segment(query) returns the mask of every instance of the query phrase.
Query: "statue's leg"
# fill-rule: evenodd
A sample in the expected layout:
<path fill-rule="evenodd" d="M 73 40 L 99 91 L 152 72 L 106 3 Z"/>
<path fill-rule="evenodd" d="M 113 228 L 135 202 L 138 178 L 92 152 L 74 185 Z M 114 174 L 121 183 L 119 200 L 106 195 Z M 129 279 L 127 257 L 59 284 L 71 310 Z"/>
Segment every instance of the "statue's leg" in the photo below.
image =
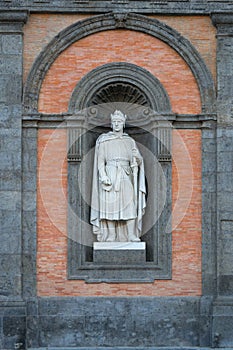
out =
<path fill-rule="evenodd" d="M 122 242 L 127 242 L 128 240 L 128 233 L 126 221 L 121 220 L 116 222 L 117 236 L 117 241 Z"/>
<path fill-rule="evenodd" d="M 105 233 L 104 231 L 105 235 L 104 236 L 106 237 L 106 241 L 109 242 L 115 242 L 116 240 L 116 228 L 115 221 L 109 220 L 104 220 L 104 227 Z"/>
<path fill-rule="evenodd" d="M 136 219 L 131 219 L 133 220 L 127 220 L 126 222 L 128 234 L 128 241 L 135 242 L 140 242 L 140 239 L 137 234 Z"/>

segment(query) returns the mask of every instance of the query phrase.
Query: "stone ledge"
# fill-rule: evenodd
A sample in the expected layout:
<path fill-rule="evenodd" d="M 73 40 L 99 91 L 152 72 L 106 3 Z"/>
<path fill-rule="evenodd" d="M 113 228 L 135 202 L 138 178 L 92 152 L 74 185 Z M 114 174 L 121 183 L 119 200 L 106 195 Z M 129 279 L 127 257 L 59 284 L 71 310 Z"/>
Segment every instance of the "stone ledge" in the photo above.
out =
<path fill-rule="evenodd" d="M 146 262 L 146 242 L 94 242 L 93 258 L 95 263 L 120 264 L 120 265 L 125 264 L 141 264 Z"/>
<path fill-rule="evenodd" d="M 63 348 L 65 347 L 59 348 L 55 347 L 37 348 L 28 348 L 28 350 L 133 350 L 131 349 L 138 350 L 211 350 L 216 349 L 218 348 L 208 347 L 138 347 L 132 346 L 134 347 L 73 347 Z M 221 350 L 233 350 L 232 346 L 231 348 L 221 348 Z"/>
<path fill-rule="evenodd" d="M 145 242 L 94 242 L 94 250 L 145 250 Z"/>

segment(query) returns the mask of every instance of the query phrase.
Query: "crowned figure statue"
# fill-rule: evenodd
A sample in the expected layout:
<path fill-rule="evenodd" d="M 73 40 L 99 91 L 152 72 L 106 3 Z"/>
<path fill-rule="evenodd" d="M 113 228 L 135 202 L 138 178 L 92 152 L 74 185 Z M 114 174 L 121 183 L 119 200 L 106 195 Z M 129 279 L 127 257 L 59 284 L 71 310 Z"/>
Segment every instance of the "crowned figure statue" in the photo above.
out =
<path fill-rule="evenodd" d="M 145 195 L 146 191 L 144 169 L 143 159 L 133 138 L 123 132 L 126 120 L 126 116 L 120 111 L 116 110 L 111 116 L 112 131 L 100 135 L 96 142 L 93 175 L 91 210 L 91 219 L 90 221 L 93 226 L 93 233 L 97 235 L 97 241 L 104 242 L 139 242 L 142 229 L 142 217 L 144 213 L 146 205 Z"/>

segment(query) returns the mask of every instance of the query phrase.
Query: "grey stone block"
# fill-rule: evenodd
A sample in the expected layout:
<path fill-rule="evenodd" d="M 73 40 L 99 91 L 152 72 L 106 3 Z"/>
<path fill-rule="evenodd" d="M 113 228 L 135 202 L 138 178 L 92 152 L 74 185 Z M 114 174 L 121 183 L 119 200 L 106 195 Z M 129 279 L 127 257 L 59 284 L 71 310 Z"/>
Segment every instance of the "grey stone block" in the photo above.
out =
<path fill-rule="evenodd" d="M 21 56 L 5 55 L 0 55 L 0 72 L 1 74 L 5 74 L 20 75 L 22 72 L 22 60 Z"/>
<path fill-rule="evenodd" d="M 220 212 L 225 215 L 225 212 L 229 212 L 233 213 L 233 197 L 232 192 L 219 192 L 218 195 L 219 212 Z"/>
<path fill-rule="evenodd" d="M 36 204 L 37 206 L 36 199 L 36 192 L 34 191 L 25 191 L 23 197 L 23 210 L 26 211 L 32 212 L 33 210 L 35 213 L 36 209 Z"/>
<path fill-rule="evenodd" d="M 36 261 L 36 254 L 32 252 L 32 254 L 23 254 L 22 257 L 22 268 L 24 273 L 22 277 L 23 281 L 23 296 L 27 298 L 34 297 L 37 295 L 37 291 L 36 284 L 37 286 L 36 273 L 36 266 L 37 268 Z"/>
<path fill-rule="evenodd" d="M 4 104 L 3 108 L 4 107 L 8 106 L 8 110 L 11 110 L 11 105 L 13 105 L 17 103 L 20 103 L 21 97 L 21 79 L 20 75 L 16 75 L 4 74 L 4 73 L 1 75 L 0 82 L 1 93 L 0 98 L 0 102 Z M 10 120 L 13 124 L 14 123 L 14 119 L 8 117 L 6 120 L 6 115 L 3 115 L 3 120 L 5 120 L 5 127 L 10 127 L 9 122 Z M 19 118 L 15 118 L 17 122 Z M 7 113 L 3 110 L 2 114 L 3 113 Z"/>
<path fill-rule="evenodd" d="M 223 137 L 218 139 L 218 151 L 223 152 L 229 152 L 233 151 L 233 137 L 227 137 L 223 136 Z"/>
<path fill-rule="evenodd" d="M 1 228 L 1 237 L 0 254 L 19 254 L 21 250 L 21 243 L 20 228 L 20 224 L 16 231 L 12 231 L 11 227 L 10 230 L 11 231 L 9 234 L 9 228 Z"/>
<path fill-rule="evenodd" d="M 224 296 L 232 296 L 233 284 L 233 274 L 229 275 L 223 275 L 219 276 L 219 295 Z"/>
<path fill-rule="evenodd" d="M 101 249 L 96 245 L 99 243 L 95 244 L 94 243 L 93 256 L 93 260 L 95 263 L 112 264 L 120 265 L 125 264 L 141 264 L 146 262 L 146 254 L 145 243 L 141 243 L 141 241 L 139 244 L 144 246 L 144 250 L 143 248 L 139 249 L 136 249 L 138 244 L 139 243 L 134 243 L 133 245 L 129 242 L 118 242 L 116 243 L 112 242 L 114 243 L 109 243 L 110 247 L 109 248 Z M 127 245 L 130 245 L 135 246 L 130 249 L 127 249 Z M 115 245 L 122 246 L 117 249 L 113 249 Z"/>
<path fill-rule="evenodd" d="M 0 166 L 0 170 L 5 170 L 16 171 L 21 169 L 21 153 L 19 149 L 19 151 L 14 153 L 13 152 L 9 153 L 6 149 L 5 152 L 0 152 L 0 160 L 1 158 Z M 10 143 L 10 140 L 9 141 Z"/>
<path fill-rule="evenodd" d="M 39 322 L 40 326 L 39 341 L 40 346 L 49 346 L 65 347 L 82 346 L 85 342 L 85 333 L 84 329 L 88 326 L 82 317 L 73 317 L 60 315 L 55 317 L 47 316 L 40 317 Z M 95 342 L 98 343 L 98 339 L 101 339 L 101 334 L 95 333 Z M 97 328 L 100 329 L 101 325 Z M 104 327 L 102 331 L 104 332 Z"/>
<path fill-rule="evenodd" d="M 23 227 L 23 232 L 24 236 L 23 237 L 24 253 L 35 254 L 36 254 L 36 211 L 23 211 L 23 221 L 22 223 Z"/>
<path fill-rule="evenodd" d="M 21 138 L 21 134 L 19 129 L 10 129 L 0 128 L 0 152 L 11 152 L 9 153 L 18 152 L 19 150 L 19 146 Z"/>
<path fill-rule="evenodd" d="M 222 173 L 218 173 L 217 183 L 218 187 L 218 191 L 223 192 L 231 192 L 233 196 L 233 185 L 232 176 L 232 172 L 220 172 Z M 233 207 L 232 210 L 233 212 Z"/>
<path fill-rule="evenodd" d="M 38 316 L 38 301 L 37 297 L 31 298 L 29 298 L 31 297 L 27 298 L 26 310 L 27 316 L 36 316 L 34 317 Z"/>
<path fill-rule="evenodd" d="M 5 54 L 21 54 L 22 50 L 22 35 L 20 34 L 16 34 L 14 35 L 3 35 L 2 38 L 2 52 Z"/>
<path fill-rule="evenodd" d="M 218 167 L 219 171 L 224 172 L 232 172 L 233 170 L 233 152 L 219 152 L 218 155 Z"/>
<path fill-rule="evenodd" d="M 220 316 L 214 316 L 213 319 L 213 332 L 212 338 L 213 346 L 217 347 L 226 348 L 232 348 L 233 340 L 233 331 L 232 333 L 233 325 L 233 316 L 226 316 L 222 315 Z M 214 339 L 218 334 L 218 340 L 217 345 Z"/>
<path fill-rule="evenodd" d="M 0 348 L 3 349 L 3 336 L 2 332 L 3 326 L 3 320 L 1 316 L 0 318 Z"/>
<path fill-rule="evenodd" d="M 32 308 L 33 318 L 33 324 L 30 325 L 30 333 L 33 339 L 29 336 L 28 341 L 33 343 L 36 348 L 35 338 L 38 337 L 38 341 L 41 346 L 61 347 L 76 346 L 96 347 L 107 346 L 111 347 L 128 346 L 134 347 L 143 346 L 198 346 L 200 338 L 204 347 L 206 346 L 210 338 L 209 317 L 209 312 L 211 305 L 210 301 L 203 302 L 200 307 L 200 298 L 148 298 L 144 297 L 132 298 L 115 298 L 85 297 L 83 298 L 39 298 L 38 310 L 36 305 Z M 203 332 L 200 330 L 200 311 L 201 313 Z M 35 332 L 39 324 L 39 335 Z M 38 321 L 36 318 L 38 311 Z"/>
<path fill-rule="evenodd" d="M 216 152 L 207 152 L 203 155 L 202 162 L 202 172 L 205 173 L 215 173 L 216 171 Z"/>
<path fill-rule="evenodd" d="M 14 189 L 16 191 L 20 191 L 21 189 L 21 170 L 19 169 L 13 170 L 7 169 L 9 170 L 2 169 L 4 170 L 0 170 L 0 191 L 10 191 Z"/>
<path fill-rule="evenodd" d="M 203 193 L 216 193 L 216 174 L 214 173 L 203 173 L 202 178 L 202 187 Z"/>
<path fill-rule="evenodd" d="M 36 348 L 40 345 L 38 344 L 42 345 L 39 342 L 39 337 L 40 325 L 39 321 L 38 316 L 27 316 L 27 330 L 26 328 L 27 336 L 27 347 L 30 349 L 35 347 Z"/>
<path fill-rule="evenodd" d="M 21 293 L 21 257 L 20 255 L 12 254 L 4 254 L 0 255 L 0 299 L 3 298 L 13 296 L 19 296 Z"/>
<path fill-rule="evenodd" d="M 17 128 L 0 128 L 0 132 L 1 140 L 3 137 L 3 143 L 1 142 L 2 147 L 8 145 L 9 149 L 15 150 L 15 146 L 17 145 L 18 146 L 20 141 L 21 144 L 21 129 Z M 11 146 L 11 142 L 14 143 Z M 10 142 L 9 141 L 10 139 L 12 141 Z"/>
<path fill-rule="evenodd" d="M 37 187 L 37 178 L 35 176 L 35 172 L 27 172 L 23 174 L 23 182 L 24 192 L 29 191 L 29 192 L 33 192 L 36 191 Z"/>
<path fill-rule="evenodd" d="M 205 212 L 209 213 L 217 211 L 216 210 L 216 193 L 210 193 L 206 191 L 202 195 L 202 205 L 203 215 L 205 215 Z"/>
<path fill-rule="evenodd" d="M 227 139 L 228 138 L 232 138 L 233 136 L 233 127 L 231 126 L 224 127 L 220 125 L 219 127 L 218 125 L 217 132 L 217 138 L 219 139 L 223 138 L 223 140 Z"/>
<path fill-rule="evenodd" d="M 202 151 L 206 153 L 211 152 L 216 152 L 216 141 L 214 137 L 212 134 L 212 133 L 211 131 L 211 135 L 209 135 L 208 136 L 212 136 L 213 136 L 213 137 L 209 138 L 203 136 L 206 136 L 208 135 L 206 135 L 202 135 L 203 144 L 202 142 Z M 204 156 L 208 156 L 206 155 L 204 154 Z"/>
<path fill-rule="evenodd" d="M 26 330 L 26 318 L 24 317 L 20 317 L 14 316 L 10 317 L 6 316 L 8 317 L 3 317 L 3 343 L 4 349 L 14 349 L 18 347 L 19 349 L 23 349 L 25 348 Z"/>
<path fill-rule="evenodd" d="M 14 211 L 20 210 L 21 204 L 21 193 L 17 191 L 0 191 L 0 210 L 10 210 L 8 211 L 16 210 Z"/>
<path fill-rule="evenodd" d="M 17 300 L 15 297 L 15 300 L 11 301 L 13 300 L 10 301 L 10 299 L 6 299 L 5 301 L 0 301 L 0 316 L 1 318 L 5 317 L 9 317 L 9 318 L 13 316 L 21 317 L 25 317 L 26 315 L 26 307 L 25 303 L 21 300 Z"/>

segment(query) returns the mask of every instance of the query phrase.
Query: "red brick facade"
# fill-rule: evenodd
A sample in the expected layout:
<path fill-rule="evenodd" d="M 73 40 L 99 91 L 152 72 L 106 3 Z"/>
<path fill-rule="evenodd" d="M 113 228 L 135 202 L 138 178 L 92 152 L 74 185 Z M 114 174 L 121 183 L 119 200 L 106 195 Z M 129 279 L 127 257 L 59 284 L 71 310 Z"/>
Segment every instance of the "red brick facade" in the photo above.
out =
<path fill-rule="evenodd" d="M 152 283 L 139 284 L 113 283 L 87 284 L 83 281 L 67 280 L 67 192 L 66 130 L 40 129 L 38 135 L 38 230 L 37 279 L 38 295 L 43 296 L 194 296 L 201 295 L 201 188 L 201 130 L 173 130 L 173 147 L 172 195 L 173 213 L 172 254 L 172 280 L 159 280 Z M 172 111 L 181 114 L 197 114 L 201 112 L 201 104 L 199 90 L 191 70 L 180 56 L 165 43 L 148 35 L 138 32 L 122 30 L 112 30 L 98 33 L 79 40 L 64 51 L 51 66 L 42 84 L 39 102 L 39 111 L 45 113 L 67 113 L 70 96 L 78 81 L 91 70 L 105 63 L 126 61 L 145 68 L 158 78 L 165 88 L 171 101 Z M 52 37 L 64 28 L 86 16 L 32 15 L 25 29 L 25 78 L 35 58 Z M 196 17 L 195 19 L 183 17 L 162 17 L 158 18 L 174 28 L 189 39 L 200 52 L 211 72 L 215 75 L 213 51 L 215 44 L 213 37 L 214 30 L 208 17 Z M 198 22 L 202 29 L 197 31 L 193 30 L 194 23 Z"/>
<path fill-rule="evenodd" d="M 66 148 L 66 130 L 39 130 L 38 143 L 39 162 L 38 167 L 38 257 L 37 261 L 38 275 L 38 295 L 43 296 L 89 296 L 93 295 L 110 296 L 174 296 L 183 295 L 188 296 L 201 295 L 201 135 L 200 131 L 188 130 L 173 131 L 173 173 L 172 177 L 173 195 L 173 221 L 172 250 L 173 254 L 172 273 L 172 280 L 167 281 L 163 280 L 145 284 L 108 284 L 104 283 L 98 284 L 87 284 L 82 281 L 67 281 L 67 204 L 66 199 L 67 177 Z M 190 167 L 187 163 L 188 158 L 183 156 L 185 151 L 190 157 Z"/>

